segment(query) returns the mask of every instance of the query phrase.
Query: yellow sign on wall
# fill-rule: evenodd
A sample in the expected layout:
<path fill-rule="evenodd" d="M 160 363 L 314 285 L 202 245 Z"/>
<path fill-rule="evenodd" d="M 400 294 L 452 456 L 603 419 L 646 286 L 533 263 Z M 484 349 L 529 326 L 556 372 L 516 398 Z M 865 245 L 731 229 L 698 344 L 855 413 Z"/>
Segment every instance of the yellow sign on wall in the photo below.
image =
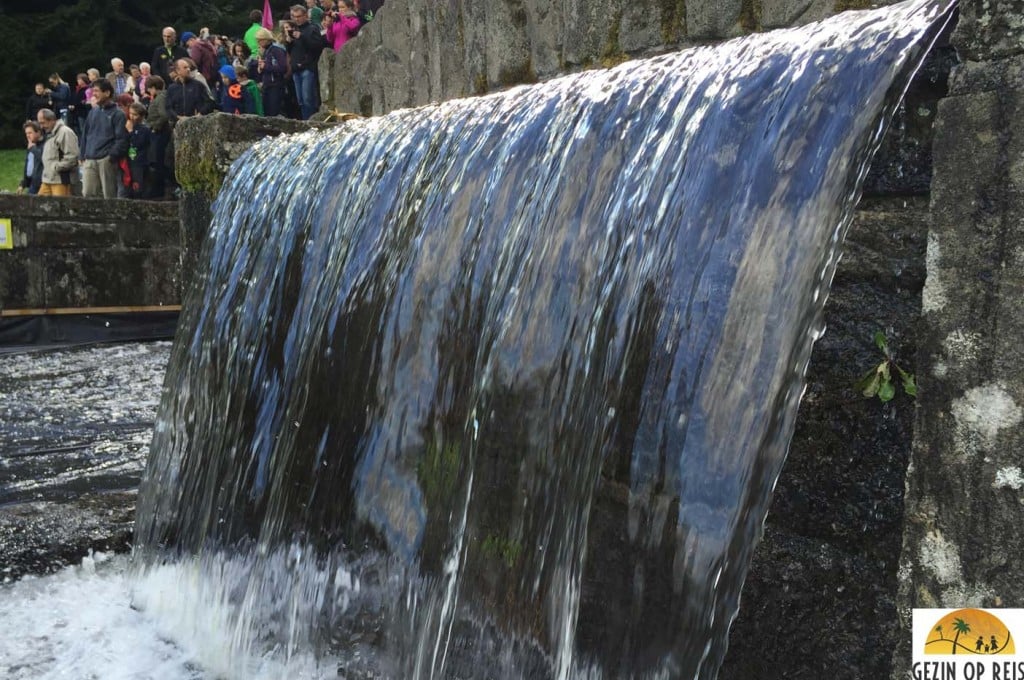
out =
<path fill-rule="evenodd" d="M 0 249 L 13 249 L 13 241 L 12 222 L 10 218 L 0 218 Z"/>

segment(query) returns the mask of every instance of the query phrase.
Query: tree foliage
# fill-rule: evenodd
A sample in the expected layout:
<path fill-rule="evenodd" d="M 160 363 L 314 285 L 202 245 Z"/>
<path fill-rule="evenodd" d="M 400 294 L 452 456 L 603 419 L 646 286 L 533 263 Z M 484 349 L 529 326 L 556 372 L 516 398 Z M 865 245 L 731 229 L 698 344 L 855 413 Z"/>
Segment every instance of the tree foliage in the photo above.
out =
<path fill-rule="evenodd" d="M 0 42 L 8 55 L 14 56 L 0 72 L 0 148 L 22 147 L 24 143 L 21 127 L 26 101 L 36 82 L 45 82 L 50 73 L 57 72 L 73 87 L 75 75 L 92 67 L 108 73 L 110 58 L 121 57 L 126 64 L 149 60 L 154 50 L 160 43 L 161 27 L 169 25 L 175 27 L 180 34 L 187 30 L 197 33 L 204 26 L 221 35 L 240 36 L 249 25 L 248 14 L 252 9 L 262 9 L 263 0 L 186 0 L 170 3 L 145 0 L 36 0 L 30 3 L 8 3 L 0 1 Z M 290 3 L 272 0 L 271 5 L 276 18 Z"/>

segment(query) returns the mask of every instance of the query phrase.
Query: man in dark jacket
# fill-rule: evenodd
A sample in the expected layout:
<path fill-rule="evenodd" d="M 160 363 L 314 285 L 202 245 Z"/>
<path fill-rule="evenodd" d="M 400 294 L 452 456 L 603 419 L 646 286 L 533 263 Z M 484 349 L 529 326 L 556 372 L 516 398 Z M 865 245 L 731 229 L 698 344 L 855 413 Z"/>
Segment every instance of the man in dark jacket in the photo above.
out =
<path fill-rule="evenodd" d="M 27 144 L 27 152 L 22 180 L 16 192 L 34 195 L 38 193 L 41 185 L 43 166 L 42 162 L 43 136 L 40 126 L 34 121 L 28 121 L 23 125 Z"/>
<path fill-rule="evenodd" d="M 34 92 L 28 99 L 26 105 L 26 120 L 35 121 L 38 111 L 44 108 L 53 109 L 53 104 L 51 94 L 45 87 L 43 83 L 36 83 Z"/>
<path fill-rule="evenodd" d="M 147 117 L 151 131 L 151 157 L 153 165 L 151 169 L 151 179 L 148 198 L 163 199 L 165 192 L 165 181 L 167 170 L 167 152 L 171 132 L 169 114 L 167 106 L 167 94 L 162 77 L 156 76 L 151 76 L 147 80 L 146 84 L 150 102 Z"/>
<path fill-rule="evenodd" d="M 189 57 L 188 51 L 177 43 L 177 34 L 174 28 L 169 26 L 162 29 L 162 36 L 163 44 L 155 49 L 151 62 L 151 73 L 160 76 L 167 83 L 171 82 L 175 63 L 179 58 Z"/>
<path fill-rule="evenodd" d="M 63 122 L 68 123 L 68 110 L 71 103 L 72 93 L 69 85 L 56 72 L 49 76 L 49 81 L 53 106 L 52 110 L 58 115 Z"/>
<path fill-rule="evenodd" d="M 322 35 L 310 22 L 307 8 L 302 5 L 293 5 L 290 10 L 291 21 L 294 25 L 293 29 L 285 35 L 286 47 L 291 59 L 292 75 L 303 121 L 309 118 L 319 109 L 319 93 L 318 62 L 325 45 Z"/>
<path fill-rule="evenodd" d="M 113 100 L 113 86 L 104 78 L 93 83 L 93 107 L 84 123 L 80 143 L 82 160 L 83 197 L 95 197 L 116 198 L 119 178 L 119 162 L 126 156 L 128 149 L 128 135 L 125 115 Z"/>
<path fill-rule="evenodd" d="M 209 90 L 193 77 L 191 66 L 187 60 L 179 59 L 175 64 L 174 75 L 175 81 L 167 90 L 166 101 L 167 116 L 172 128 L 179 118 L 207 114 L 213 111 L 214 103 Z"/>

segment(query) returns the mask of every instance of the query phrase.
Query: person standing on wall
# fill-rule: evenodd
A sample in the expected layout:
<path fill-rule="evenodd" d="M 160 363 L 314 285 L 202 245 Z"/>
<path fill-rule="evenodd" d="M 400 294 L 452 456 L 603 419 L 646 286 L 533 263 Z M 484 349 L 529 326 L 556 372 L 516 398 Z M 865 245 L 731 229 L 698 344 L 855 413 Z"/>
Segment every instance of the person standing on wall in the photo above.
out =
<path fill-rule="evenodd" d="M 81 138 L 83 196 L 113 198 L 117 197 L 119 175 L 118 168 L 120 160 L 126 156 L 128 148 L 128 135 L 125 116 L 114 100 L 114 89 L 108 80 L 100 79 L 93 84 L 93 107 L 84 123 Z"/>
<path fill-rule="evenodd" d="M 384 4 L 384 0 L 354 0 L 356 13 L 359 17 L 362 25 L 372 21 L 375 15 Z"/>
<path fill-rule="evenodd" d="M 164 80 L 159 76 L 151 75 L 147 81 L 147 94 L 150 101 L 147 117 L 151 132 L 150 153 L 152 164 L 148 196 L 144 197 L 161 200 L 165 197 L 165 179 L 167 175 L 167 151 L 170 139 L 170 125 Z"/>
<path fill-rule="evenodd" d="M 188 55 L 196 65 L 195 70 L 202 75 L 212 93 L 219 82 L 219 64 L 215 48 L 212 43 L 197 36 L 193 32 L 186 31 L 182 36 L 182 43 L 188 50 Z"/>
<path fill-rule="evenodd" d="M 78 139 L 74 131 L 58 118 L 54 111 L 42 108 L 37 115 L 39 124 L 46 135 L 42 156 L 42 182 L 38 195 L 71 196 L 72 173 L 77 169 L 79 155 L 79 146 Z"/>
<path fill-rule="evenodd" d="M 290 15 L 293 26 L 285 35 L 286 46 L 291 60 L 292 75 L 299 104 L 301 119 L 308 120 L 319 108 L 319 93 L 318 62 L 325 45 L 321 32 L 309 22 L 308 9 L 302 5 L 293 5 L 290 10 Z"/>
<path fill-rule="evenodd" d="M 322 30 L 322 19 L 324 15 L 324 12 L 320 5 L 319 0 L 305 0 L 305 3 L 310 23 L 318 30 Z"/>
<path fill-rule="evenodd" d="M 50 91 L 46 89 L 44 83 L 36 83 L 34 87 L 34 92 L 28 99 L 26 105 L 26 120 L 35 122 L 38 111 L 43 108 L 53 108 L 53 104 Z"/>
<path fill-rule="evenodd" d="M 42 131 L 36 120 L 25 121 L 23 127 L 26 139 L 26 157 L 22 179 L 17 190 L 17 194 L 27 193 L 31 195 L 37 194 L 41 185 L 42 171 L 42 156 L 43 138 Z"/>
<path fill-rule="evenodd" d="M 76 77 L 76 84 L 69 107 L 69 121 L 76 134 L 80 134 L 84 121 L 87 116 L 91 106 L 88 95 L 90 86 L 87 73 L 78 73 Z"/>
<path fill-rule="evenodd" d="M 278 116 L 282 114 L 283 107 L 285 84 L 289 68 L 288 56 L 284 48 L 275 43 L 274 36 L 267 28 L 261 28 L 255 34 L 259 48 L 257 63 L 257 79 L 261 87 L 264 112 L 266 116 Z"/>
<path fill-rule="evenodd" d="M 54 72 L 49 77 L 52 103 L 53 109 L 64 123 L 69 123 L 69 108 L 71 103 L 72 95 L 71 89 L 68 83 L 64 81 L 58 73 Z"/>
<path fill-rule="evenodd" d="M 175 80 L 167 89 L 166 102 L 167 116 L 172 130 L 178 118 L 210 114 L 214 109 L 214 102 L 209 87 L 203 84 L 197 77 L 198 72 L 193 70 L 191 60 L 184 58 L 176 61 L 174 70 Z"/>
<path fill-rule="evenodd" d="M 261 10 L 253 10 L 249 16 L 251 23 L 250 27 L 246 31 L 243 37 L 243 41 L 249 48 L 251 54 L 258 53 L 259 45 L 256 38 L 256 33 L 262 28 L 263 16 Z"/>
<path fill-rule="evenodd" d="M 153 74 L 158 75 L 164 80 L 165 84 L 171 82 L 175 63 L 180 58 L 188 57 L 189 53 L 185 48 L 178 45 L 176 29 L 169 26 L 162 29 L 162 45 L 156 48 L 150 62 Z"/>
<path fill-rule="evenodd" d="M 339 0 L 338 9 L 327 13 L 324 18 L 325 32 L 325 38 L 337 54 L 346 42 L 357 35 L 362 25 L 361 21 L 348 0 Z"/>
<path fill-rule="evenodd" d="M 112 71 L 106 74 L 106 79 L 111 83 L 114 88 L 115 96 L 127 93 L 134 97 L 134 91 L 135 83 L 133 78 L 129 73 L 125 71 L 125 65 L 122 59 L 115 57 L 110 60 Z"/>

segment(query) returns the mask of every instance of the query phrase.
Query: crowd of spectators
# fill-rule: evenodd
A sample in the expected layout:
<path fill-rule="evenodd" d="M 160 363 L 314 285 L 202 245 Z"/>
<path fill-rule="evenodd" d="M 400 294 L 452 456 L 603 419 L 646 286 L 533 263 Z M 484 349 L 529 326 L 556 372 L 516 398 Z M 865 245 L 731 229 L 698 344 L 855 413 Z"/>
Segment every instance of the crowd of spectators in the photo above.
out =
<path fill-rule="evenodd" d="M 259 9 L 250 13 L 251 25 L 240 39 L 216 34 L 204 27 L 197 33 L 165 27 L 149 62 L 125 64 L 118 56 L 110 60 L 110 71 L 103 75 L 96 67 L 77 74 L 73 87 L 57 73 L 49 75 L 49 86 L 38 82 L 26 104 L 25 134 L 27 150 L 24 177 L 18 192 L 45 195 L 71 195 L 76 178 L 80 177 L 83 197 L 164 199 L 175 195 L 172 129 L 181 118 L 218 112 L 308 119 L 320 109 L 318 63 L 323 49 L 340 50 L 373 16 L 385 0 L 306 0 L 289 8 L 289 16 L 272 28 Z"/>

